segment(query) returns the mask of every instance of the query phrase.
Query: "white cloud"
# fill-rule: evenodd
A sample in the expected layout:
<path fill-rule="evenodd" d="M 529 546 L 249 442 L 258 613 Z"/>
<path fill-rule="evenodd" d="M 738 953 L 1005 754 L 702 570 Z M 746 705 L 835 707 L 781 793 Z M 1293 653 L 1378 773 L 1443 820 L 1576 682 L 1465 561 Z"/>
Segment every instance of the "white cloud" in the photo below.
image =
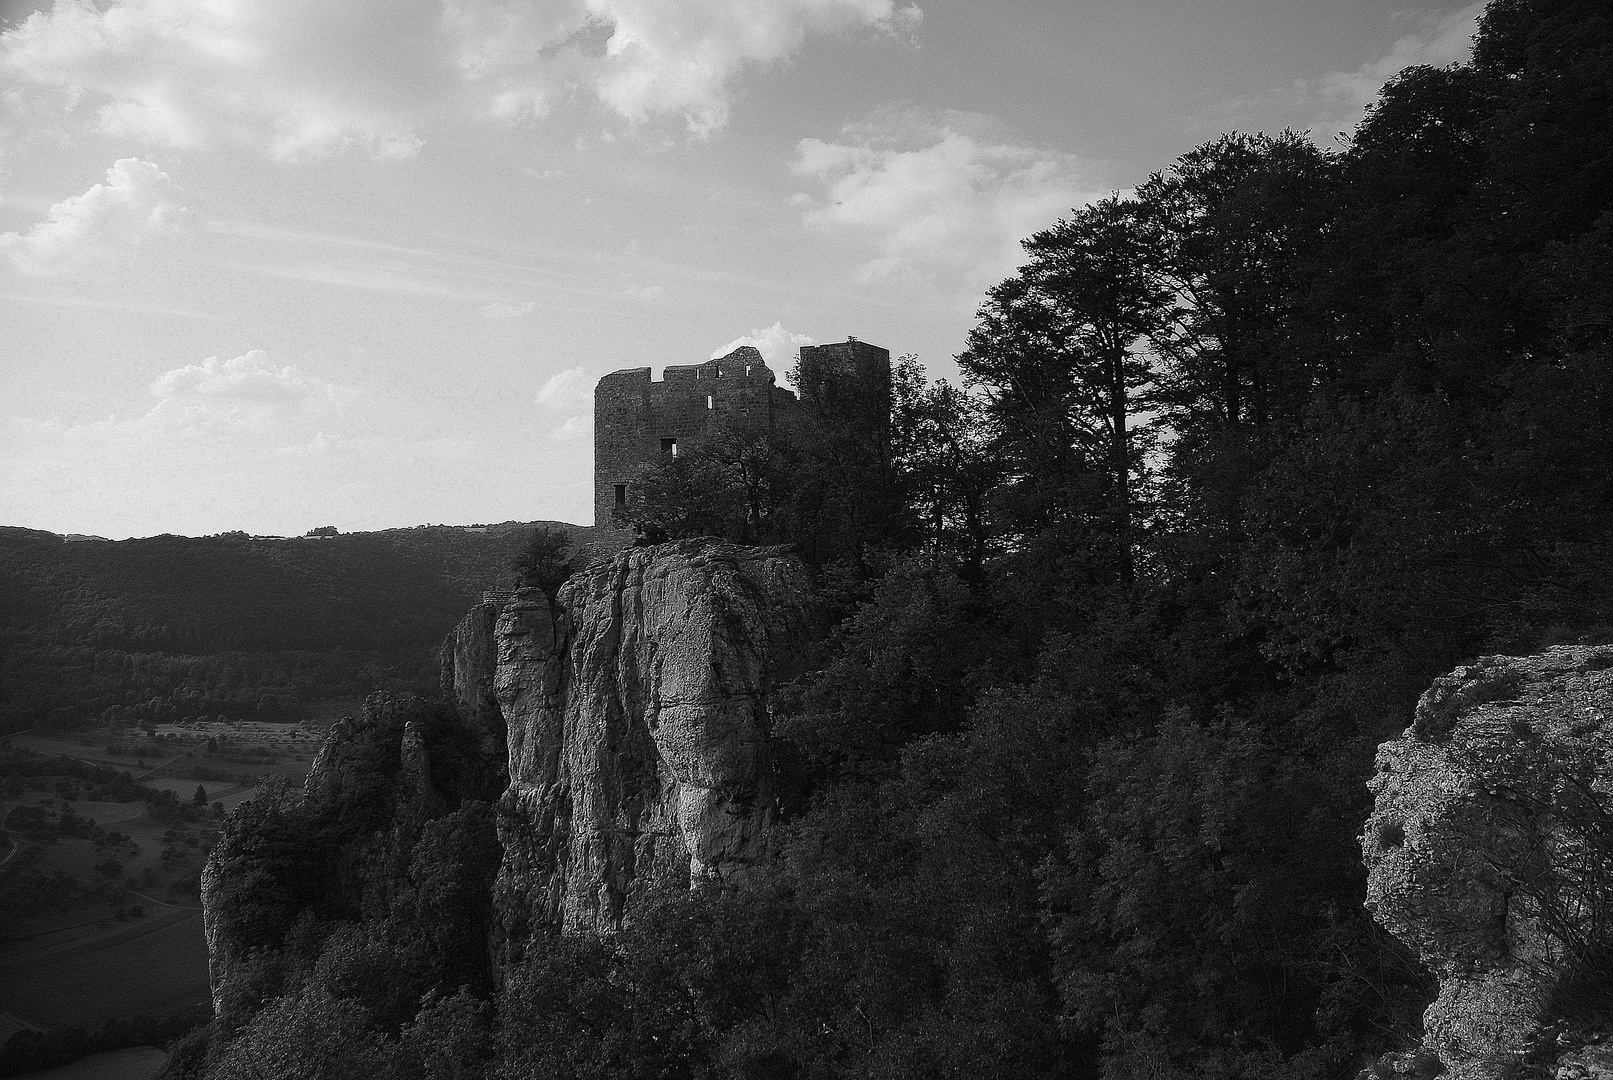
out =
<path fill-rule="evenodd" d="M 557 411 L 581 409 L 592 406 L 594 382 L 582 366 L 564 370 L 551 377 L 537 393 L 535 399 L 538 404 Z"/>
<path fill-rule="evenodd" d="M 770 327 L 754 330 L 748 335 L 737 338 L 725 345 L 713 350 L 710 359 L 716 359 L 728 355 L 740 347 L 749 346 L 756 348 L 770 367 L 777 373 L 784 374 L 792 367 L 801 346 L 818 344 L 818 340 L 807 335 L 790 332 L 783 327 L 781 322 L 776 322 Z"/>
<path fill-rule="evenodd" d="M 628 287 L 623 293 L 629 297 L 647 302 L 654 302 L 659 300 L 664 292 L 664 287 L 658 284 L 639 287 Z"/>
<path fill-rule="evenodd" d="M 415 129 L 435 115 L 464 112 L 514 122 L 540 117 L 582 93 L 632 125 L 663 117 L 680 119 L 697 135 L 725 124 L 733 83 L 746 71 L 787 61 L 813 35 L 848 34 L 903 35 L 917 28 L 921 12 L 896 0 L 389 0 L 385 3 L 319 0 L 59 0 L 49 12 L 37 12 L 0 37 L 0 75 L 32 90 L 31 105 L 73 108 L 81 97 L 96 110 L 106 132 L 163 146 L 244 145 L 285 162 L 323 156 L 357 143 L 377 158 L 407 158 L 423 144 Z"/>
<path fill-rule="evenodd" d="M 338 407 L 354 395 L 354 391 L 305 374 L 292 365 L 276 366 L 269 362 L 263 350 L 253 350 L 244 355 L 221 362 L 215 357 L 166 372 L 153 383 L 151 392 L 162 399 L 189 396 L 217 400 L 225 399 L 252 402 L 289 403 L 326 403 Z"/>
<path fill-rule="evenodd" d="M 314 458 L 324 456 L 334 452 L 338 449 L 338 440 L 332 438 L 323 431 L 318 431 L 309 442 L 277 447 L 275 453 L 280 456 L 291 458 Z"/>
<path fill-rule="evenodd" d="M 282 161 L 324 155 L 357 141 L 381 158 L 408 157 L 421 145 L 410 120 L 453 83 L 442 71 L 440 8 L 430 0 L 399 0 L 385 4 L 335 3 L 319 0 L 59 0 L 49 12 L 36 13 L 0 38 L 0 70 L 38 88 L 69 88 L 97 104 L 102 128 L 112 134 L 165 146 L 192 147 L 219 141 L 250 146 Z"/>
<path fill-rule="evenodd" d="M 551 437 L 556 440 L 566 442 L 591 440 L 593 430 L 593 419 L 591 415 L 579 414 L 568 418 L 561 427 L 554 432 Z"/>
<path fill-rule="evenodd" d="M 856 278 L 866 283 L 892 279 L 915 279 L 944 291 L 961 291 L 972 304 L 980 291 L 1012 272 L 1023 259 L 1019 242 L 1077 206 L 1106 194 L 1088 179 L 1089 166 L 1076 156 L 1055 150 L 1018 145 L 997 134 L 989 118 L 954 112 L 930 119 L 913 113 L 896 113 L 844 128 L 840 142 L 801 139 L 791 169 L 797 176 L 823 184 L 822 195 L 797 194 L 808 227 L 845 234 L 871 245 L 880 254 L 860 267 Z"/>
<path fill-rule="evenodd" d="M 525 301 L 518 304 L 513 304 L 502 302 L 491 303 L 483 306 L 480 311 L 483 316 L 493 318 L 514 318 L 523 316 L 533 311 L 536 306 L 534 301 Z"/>
<path fill-rule="evenodd" d="M 589 0 L 595 18 L 616 28 L 606 44 L 605 68 L 593 82 L 599 98 L 629 120 L 641 121 L 656 113 L 682 112 L 691 131 L 704 134 L 727 122 L 727 86 L 745 67 L 775 63 L 797 52 L 809 34 L 841 34 L 865 28 L 887 33 L 911 33 L 922 17 L 917 5 L 898 7 L 894 0 Z"/>
<path fill-rule="evenodd" d="M 74 438 L 115 442 L 140 442 L 209 436 L 275 436 L 293 432 L 340 414 L 344 406 L 358 395 L 356 390 L 303 373 L 296 366 L 272 364 L 262 350 L 255 350 L 222 362 L 216 356 L 166 372 L 153 381 L 149 392 L 159 401 L 138 419 L 124 420 L 114 417 L 65 429 L 62 434 Z"/>
<path fill-rule="evenodd" d="M 591 439 L 593 428 L 592 408 L 594 381 L 582 366 L 564 370 L 551 377 L 535 395 L 536 403 L 551 411 L 572 413 L 551 436 L 555 440 L 567 442 Z"/>
<path fill-rule="evenodd" d="M 1418 65 L 1443 66 L 1466 61 L 1471 57 L 1472 41 L 1486 0 L 1479 0 L 1455 11 L 1424 15 L 1412 31 L 1400 37 L 1385 56 L 1365 63 L 1353 72 L 1331 71 L 1313 80 L 1297 80 L 1292 89 L 1279 95 L 1292 97 L 1303 105 L 1323 110 L 1312 122 L 1313 130 L 1327 133 L 1354 128 L 1386 82 L 1405 68 Z"/>
<path fill-rule="evenodd" d="M 528 0 L 448 0 L 445 21 L 458 39 L 458 66 L 465 79 L 482 88 L 486 107 L 493 115 L 511 121 L 544 116 L 577 87 L 585 88 L 615 114 L 635 125 L 662 116 L 681 117 L 691 131 L 702 136 L 726 123 L 732 83 L 746 70 L 787 61 L 810 36 L 866 32 L 903 37 L 915 31 L 923 16 L 918 6 L 890 0 L 572 0 L 533 4 Z"/>
<path fill-rule="evenodd" d="M 0 234 L 0 248 L 22 272 L 39 275 L 77 271 L 92 265 L 115 262 L 124 252 L 141 245 L 151 236 L 174 231 L 186 220 L 188 212 L 179 202 L 179 190 L 155 164 L 135 158 L 120 159 L 107 171 L 105 183 L 94 184 L 88 191 L 51 206 L 46 219 L 24 234 L 9 232 Z"/>

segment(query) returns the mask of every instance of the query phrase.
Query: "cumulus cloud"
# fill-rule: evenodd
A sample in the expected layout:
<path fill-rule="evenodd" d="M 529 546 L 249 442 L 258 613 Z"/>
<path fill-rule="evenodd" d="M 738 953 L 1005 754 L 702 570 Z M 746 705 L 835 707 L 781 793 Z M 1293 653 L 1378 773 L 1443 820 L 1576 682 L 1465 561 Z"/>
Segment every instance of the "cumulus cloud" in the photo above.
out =
<path fill-rule="evenodd" d="M 1485 0 L 1478 0 L 1453 12 L 1435 13 L 1424 16 L 1410 32 L 1400 37 L 1386 55 L 1362 65 L 1353 72 L 1329 72 L 1313 80 L 1297 80 L 1289 94 L 1300 101 L 1323 109 L 1314 126 L 1327 131 L 1354 128 L 1386 82 L 1405 68 L 1419 65 L 1442 66 L 1469 60 L 1479 18 L 1485 7 Z"/>
<path fill-rule="evenodd" d="M 616 28 L 606 43 L 604 66 L 593 83 L 600 98 L 624 117 L 640 122 L 655 113 L 682 112 L 691 131 L 706 133 L 727 122 L 727 85 L 745 67 L 775 63 L 795 53 L 809 34 L 838 34 L 865 28 L 887 33 L 912 33 L 920 22 L 921 12 L 916 5 L 899 6 L 892 0 L 687 0 L 589 0 L 595 18 Z"/>
<path fill-rule="evenodd" d="M 190 396 L 215 400 L 235 400 L 249 402 L 327 404 L 338 407 L 353 396 L 354 391 L 305 374 L 292 365 L 277 366 L 271 363 L 262 350 L 252 350 L 244 355 L 221 362 L 215 357 L 166 372 L 152 383 L 151 393 L 162 398 Z"/>
<path fill-rule="evenodd" d="M 1088 179 L 1089 166 L 1073 154 L 1017 144 L 1000 135 L 990 118 L 955 112 L 932 118 L 909 112 L 884 115 L 843 129 L 840 140 L 801 139 L 791 169 L 797 176 L 823 185 L 820 194 L 797 193 L 806 226 L 847 236 L 873 247 L 879 254 L 859 267 L 856 277 L 866 283 L 895 279 L 917 280 L 945 291 L 960 291 L 972 300 L 978 292 L 1013 271 L 1022 259 L 1019 241 L 1077 206 L 1106 194 Z"/>
<path fill-rule="evenodd" d="M 565 442 L 590 440 L 593 433 L 593 419 L 591 415 L 577 415 L 568 418 L 561 427 L 554 432 L 551 437 L 556 440 Z"/>
<path fill-rule="evenodd" d="M 555 413 L 571 413 L 551 437 L 563 441 L 581 440 L 591 436 L 593 427 L 592 410 L 594 381 L 582 366 L 563 370 L 551 377 L 535 395 L 535 403 Z"/>
<path fill-rule="evenodd" d="M 188 214 L 179 201 L 179 190 L 154 163 L 134 158 L 119 159 L 107 172 L 105 183 L 94 184 L 88 191 L 51 206 L 46 219 L 24 234 L 9 232 L 0 234 L 0 249 L 20 271 L 38 275 L 78 271 L 88 266 L 113 262 L 130 249 L 138 247 L 151 237 L 176 230 Z"/>
<path fill-rule="evenodd" d="M 787 60 L 812 36 L 860 32 L 909 37 L 923 17 L 918 6 L 889 0 L 578 0 L 534 4 L 527 0 L 449 0 L 447 21 L 458 40 L 458 67 L 467 80 L 483 88 L 487 106 L 494 115 L 511 121 L 544 115 L 575 88 L 581 86 L 621 118 L 636 124 L 661 116 L 681 116 L 690 131 L 703 136 L 727 121 L 731 84 L 743 71 Z"/>
<path fill-rule="evenodd" d="M 283 161 L 322 155 L 358 141 L 378 157 L 408 157 L 421 145 L 410 122 L 450 82 L 441 72 L 440 9 L 425 0 L 403 0 L 393 3 L 331 3 L 317 0 L 61 0 L 48 12 L 36 13 L 0 38 L 0 70 L 32 85 L 85 92 L 98 107 L 101 127 L 111 134 L 178 148 L 223 141 L 250 146 Z"/>
<path fill-rule="evenodd" d="M 920 20 L 919 8 L 892 0 L 386 0 L 60 0 L 0 36 L 0 73 L 52 100 L 86 98 L 108 133 L 178 148 L 224 143 L 249 146 L 281 161 L 323 156 L 357 143 L 378 158 L 409 158 L 422 145 L 416 126 L 446 109 L 516 122 L 546 115 L 556 103 L 585 95 L 631 125 L 662 117 L 680 118 L 693 133 L 706 134 L 726 122 L 733 82 L 745 71 L 786 61 L 814 34 L 910 35 Z"/>
<path fill-rule="evenodd" d="M 767 328 L 754 330 L 748 335 L 742 336 L 714 350 L 709 358 L 716 359 L 727 355 L 740 347 L 749 346 L 756 348 L 773 371 L 783 374 L 793 365 L 801 346 L 818 344 L 817 339 L 803 334 L 793 333 L 785 329 L 780 321 Z"/>
<path fill-rule="evenodd" d="M 573 410 L 592 405 L 594 381 L 590 378 L 583 367 L 579 366 L 564 370 L 551 377 L 536 394 L 537 403 L 551 409 L 562 410 Z"/>
<path fill-rule="evenodd" d="M 518 304 L 499 302 L 492 303 L 482 306 L 480 311 L 483 316 L 493 318 L 514 318 L 523 316 L 535 310 L 535 302 L 525 301 Z"/>
<path fill-rule="evenodd" d="M 153 408 L 134 420 L 114 417 L 65 429 L 66 436 L 99 441 L 147 443 L 175 438 L 269 436 L 296 434 L 336 416 L 358 395 L 356 390 L 309 375 L 294 366 L 273 364 L 262 350 L 255 350 L 222 362 L 216 356 L 165 372 L 152 382 L 149 393 L 158 399 Z"/>

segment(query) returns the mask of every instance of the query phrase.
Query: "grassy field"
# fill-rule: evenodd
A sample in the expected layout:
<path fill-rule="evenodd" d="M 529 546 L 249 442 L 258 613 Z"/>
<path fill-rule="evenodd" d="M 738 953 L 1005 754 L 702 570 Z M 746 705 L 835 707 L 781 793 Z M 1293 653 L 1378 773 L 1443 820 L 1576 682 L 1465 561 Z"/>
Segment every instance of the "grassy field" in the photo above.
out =
<path fill-rule="evenodd" d="M 207 961 L 200 909 L 153 904 L 152 914 L 122 925 L 99 922 L 42 933 L 13 945 L 0 954 L 0 1008 L 41 1028 L 94 1027 L 110 1019 L 138 1014 L 161 1015 L 209 1000 Z"/>
<path fill-rule="evenodd" d="M 166 1053 L 153 1047 L 140 1047 L 91 1055 L 71 1064 L 21 1075 L 17 1080 L 149 1080 L 166 1061 Z"/>
<path fill-rule="evenodd" d="M 9 821 L 10 843 L 0 843 L 0 884 L 13 886 L 25 905 L 0 914 L 0 1011 L 38 1028 L 94 1027 L 107 1020 L 140 1014 L 160 1015 L 208 1000 L 207 963 L 196 882 L 224 814 L 253 795 L 258 779 L 274 774 L 300 785 L 323 737 L 314 725 L 240 723 L 158 727 L 155 738 L 140 730 L 114 729 L 10 736 L 11 746 L 52 756 L 61 755 L 130 772 L 141 785 L 172 791 L 197 819 L 186 821 L 169 811 L 157 816 L 146 801 L 91 801 L 85 784 L 67 777 L 2 777 L 0 781 L 0 821 Z M 204 805 L 195 806 L 197 786 L 204 788 Z"/>
<path fill-rule="evenodd" d="M 322 703 L 319 720 L 300 724 L 247 721 L 157 725 L 150 734 L 138 728 L 106 727 L 68 732 L 24 732 L 7 737 L 13 746 L 49 755 L 64 755 L 93 764 L 129 771 L 138 782 L 153 786 L 164 786 L 190 796 L 197 782 L 252 782 L 263 775 L 278 774 L 296 782 L 304 775 L 323 738 L 325 729 L 339 716 L 358 711 L 359 702 Z"/>

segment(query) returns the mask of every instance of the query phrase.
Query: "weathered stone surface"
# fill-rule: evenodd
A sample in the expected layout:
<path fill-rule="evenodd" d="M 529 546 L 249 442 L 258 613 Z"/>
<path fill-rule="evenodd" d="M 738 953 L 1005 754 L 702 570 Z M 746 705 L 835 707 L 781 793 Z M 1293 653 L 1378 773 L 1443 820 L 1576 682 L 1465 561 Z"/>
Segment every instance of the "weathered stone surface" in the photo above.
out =
<path fill-rule="evenodd" d="M 489 785 L 493 791 L 502 791 L 507 777 L 506 723 L 493 686 L 498 653 L 495 628 L 506 603 L 483 600 L 467 614 L 443 642 L 440 660 L 440 684 L 444 699 L 449 702 L 462 725 L 471 733 L 488 770 Z"/>
<path fill-rule="evenodd" d="M 1381 924 L 1410 946 L 1439 979 L 1440 993 L 1425 1014 L 1425 1047 L 1435 1053 L 1456 1080 L 1496 1077 L 1541 1054 L 1543 1025 L 1565 1019 L 1564 998 L 1580 964 L 1608 944 L 1607 916 L 1613 909 L 1613 833 L 1605 827 L 1613 810 L 1613 646 L 1564 646 L 1531 657 L 1488 657 L 1438 680 L 1418 704 L 1415 722 L 1402 737 L 1381 745 L 1371 789 L 1377 798 L 1362 840 L 1369 875 L 1367 904 Z M 1572 1075 L 1593 1075 L 1589 1061 L 1572 1066 L 1566 1054 L 1559 1062 Z"/>
<path fill-rule="evenodd" d="M 693 540 L 622 552 L 577 574 L 562 588 L 554 611 L 539 593 L 525 593 L 506 607 L 497 624 L 498 658 L 494 687 L 508 727 L 510 782 L 502 804 L 500 836 L 506 851 L 495 900 L 506 933 L 518 937 L 531 922 L 566 929 L 614 929 L 623 924 L 635 895 L 657 884 L 685 885 L 702 878 L 736 882 L 760 859 L 774 811 L 768 705 L 773 686 L 797 673 L 804 649 L 821 628 L 804 569 L 797 559 L 777 549 L 747 548 L 715 540 Z"/>

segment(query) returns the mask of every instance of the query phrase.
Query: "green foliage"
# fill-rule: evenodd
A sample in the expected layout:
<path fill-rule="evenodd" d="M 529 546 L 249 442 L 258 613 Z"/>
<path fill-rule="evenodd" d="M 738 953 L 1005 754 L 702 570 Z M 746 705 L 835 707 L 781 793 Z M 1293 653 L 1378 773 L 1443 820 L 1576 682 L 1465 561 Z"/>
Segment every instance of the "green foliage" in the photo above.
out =
<path fill-rule="evenodd" d="M 966 684 L 971 648 L 968 614 L 973 598 L 947 563 L 923 556 L 900 563 L 879 582 L 872 598 L 835 630 L 826 664 L 785 690 L 777 707 L 781 715 L 776 733 L 797 744 L 806 759 L 830 766 L 839 774 L 864 775 L 893 766 L 902 747 L 919 736 L 959 729 L 969 698 Z"/>
<path fill-rule="evenodd" d="M 140 1046 L 160 1046 L 206 1027 L 211 1017 L 210 1006 L 197 1006 L 160 1017 L 141 1015 L 109 1021 L 92 1033 L 76 1028 L 46 1032 L 23 1030 L 12 1035 L 0 1048 L 0 1078 L 48 1069 L 75 1061 L 87 1055 Z"/>
<path fill-rule="evenodd" d="M 511 559 L 531 534 L 532 525 L 509 523 L 479 532 L 445 527 L 394 530 L 311 539 L 255 539 L 235 534 L 201 538 L 168 536 L 113 542 L 66 542 L 52 534 L 13 529 L 0 537 L 0 645 L 5 648 L 0 690 L 0 730 L 73 726 L 97 718 L 134 725 L 203 715 L 299 721 L 307 716 L 305 701 L 360 697 L 381 685 L 425 691 L 435 685 L 436 647 L 483 590 L 502 584 Z"/>
<path fill-rule="evenodd" d="M 572 539 L 568 531 L 552 526 L 540 526 L 534 530 L 521 550 L 511 561 L 510 568 L 516 572 L 518 586 L 540 589 L 552 602 L 572 570 L 569 554 L 572 546 Z"/>
<path fill-rule="evenodd" d="M 649 542 L 714 535 L 743 543 L 778 543 L 794 536 L 790 511 L 802 479 L 796 441 L 783 432 L 762 431 L 736 425 L 718 432 L 691 451 L 674 457 L 650 472 L 635 487 L 635 499 L 617 511 L 617 522 L 633 527 Z"/>
<path fill-rule="evenodd" d="M 811 566 L 848 565 L 864 580 L 871 576 L 876 552 L 909 540 L 912 522 L 893 449 L 904 440 L 891 432 L 892 387 L 883 374 L 872 371 L 831 369 L 817 374 L 812 395 L 778 427 L 768 430 L 736 423 L 718 431 L 692 450 L 672 457 L 642 477 L 629 504 L 614 511 L 617 523 L 634 528 L 644 544 L 707 535 L 753 544 L 792 543 Z"/>

